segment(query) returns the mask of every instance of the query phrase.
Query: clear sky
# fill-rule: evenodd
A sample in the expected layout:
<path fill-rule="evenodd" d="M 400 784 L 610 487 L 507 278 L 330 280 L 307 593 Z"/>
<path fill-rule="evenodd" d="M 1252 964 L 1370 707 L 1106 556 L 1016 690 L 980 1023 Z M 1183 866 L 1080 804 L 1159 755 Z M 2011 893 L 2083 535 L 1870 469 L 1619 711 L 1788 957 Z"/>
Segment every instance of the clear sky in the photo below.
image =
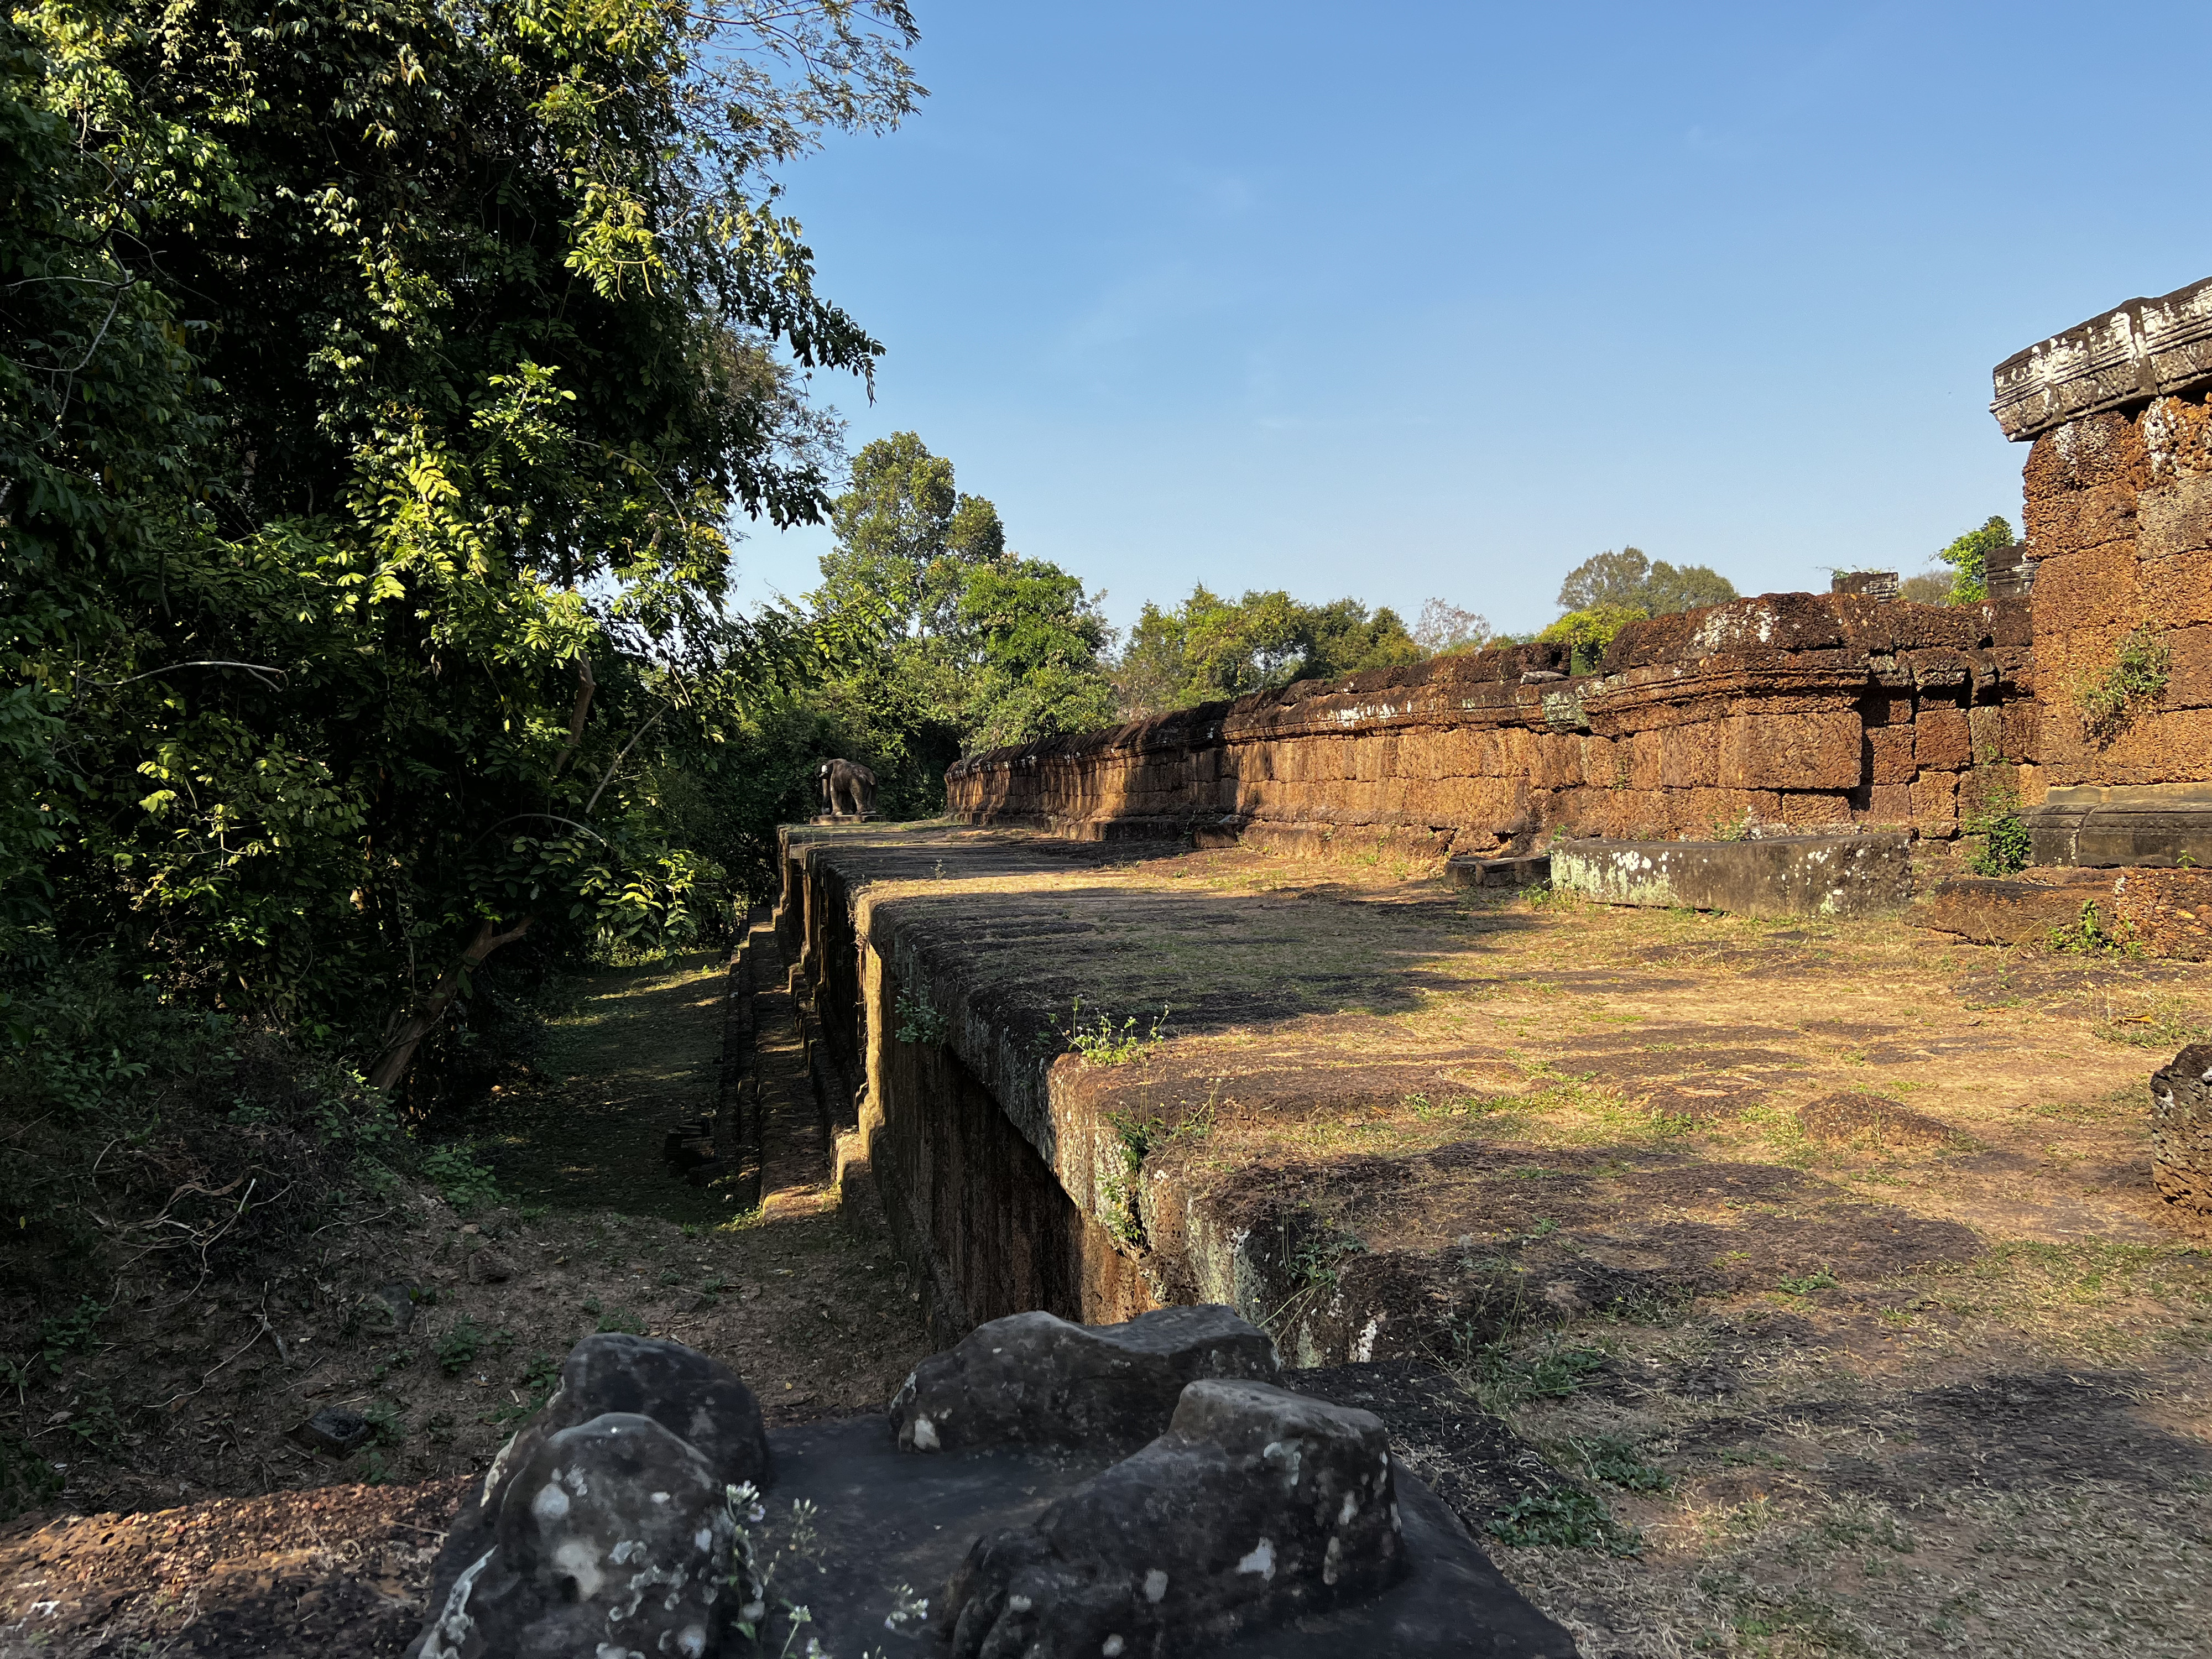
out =
<path fill-rule="evenodd" d="M 2201 69 L 2212 59 L 2212 10 L 2197 4 L 1376 4 L 916 0 L 927 101 L 891 137 L 843 139 L 789 169 L 787 200 L 817 252 L 821 286 L 887 344 L 872 408 L 851 380 L 821 383 L 861 441 L 910 428 L 1001 510 L 1014 547 L 1081 574 L 1124 626 L 1145 599 L 1280 586 L 1308 601 L 1349 595 L 1412 614 L 1437 594 L 1516 630 L 1547 623 L 1561 574 L 1591 553 L 1632 542 L 1656 559 L 1711 564 L 1747 592 L 1826 587 L 1829 567 L 1923 568 L 1929 551 L 1997 511 L 2017 521 L 2021 461 L 1987 414 L 1990 368 L 2012 352 L 2110 307 L 2212 274 Z M 824 534 L 758 531 L 738 549 L 742 597 L 811 588 Z"/>

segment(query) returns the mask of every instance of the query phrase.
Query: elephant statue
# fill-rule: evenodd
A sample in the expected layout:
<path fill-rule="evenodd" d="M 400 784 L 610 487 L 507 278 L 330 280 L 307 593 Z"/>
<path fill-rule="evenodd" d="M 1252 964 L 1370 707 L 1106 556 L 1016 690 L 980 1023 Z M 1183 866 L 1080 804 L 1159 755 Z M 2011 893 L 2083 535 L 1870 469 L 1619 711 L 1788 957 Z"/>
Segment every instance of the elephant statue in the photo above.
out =
<path fill-rule="evenodd" d="M 872 772 L 863 765 L 844 759 L 824 760 L 818 768 L 817 779 L 823 811 L 830 816 L 865 819 L 874 817 L 876 780 Z"/>

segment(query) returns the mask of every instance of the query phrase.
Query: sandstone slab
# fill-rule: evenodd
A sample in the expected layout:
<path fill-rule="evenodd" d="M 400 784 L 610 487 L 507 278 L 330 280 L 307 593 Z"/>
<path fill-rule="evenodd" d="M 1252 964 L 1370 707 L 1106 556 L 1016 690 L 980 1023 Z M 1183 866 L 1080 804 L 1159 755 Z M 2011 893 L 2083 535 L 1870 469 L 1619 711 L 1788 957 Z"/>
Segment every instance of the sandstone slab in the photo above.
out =
<path fill-rule="evenodd" d="M 1908 843 L 1901 835 L 1783 836 L 1737 842 L 1628 842 L 1580 840 L 1555 842 L 1552 849 L 1553 883 L 1606 903 L 1717 910 L 1758 917 L 1864 917 L 1897 909 L 1910 894 Z"/>

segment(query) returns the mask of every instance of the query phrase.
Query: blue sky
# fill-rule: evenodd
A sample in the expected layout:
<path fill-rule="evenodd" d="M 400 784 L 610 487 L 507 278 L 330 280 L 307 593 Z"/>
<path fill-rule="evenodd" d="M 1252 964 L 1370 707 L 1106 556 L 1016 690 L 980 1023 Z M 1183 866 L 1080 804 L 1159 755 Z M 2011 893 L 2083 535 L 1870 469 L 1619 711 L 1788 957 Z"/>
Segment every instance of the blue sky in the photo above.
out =
<path fill-rule="evenodd" d="M 787 171 L 788 201 L 817 252 L 821 285 L 887 344 L 873 406 L 849 380 L 820 383 L 862 441 L 911 428 L 1001 509 L 1014 547 L 1081 574 L 1125 627 L 1145 599 L 1279 586 L 1310 601 L 1349 595 L 1412 614 L 1436 594 L 1516 630 L 1549 621 L 1560 575 L 1590 553 L 1632 542 L 1657 559 L 1712 564 L 1747 592 L 1826 587 L 1829 567 L 1923 567 L 1929 551 L 1996 511 L 2017 520 L 2021 461 L 1987 414 L 1990 368 L 2009 353 L 2111 306 L 2212 274 L 2198 69 L 2212 50 L 2212 9 L 2154 5 L 1345 5 L 918 1 L 924 106 L 890 137 L 841 139 Z M 738 549 L 742 598 L 811 587 L 824 533 L 757 531 Z"/>

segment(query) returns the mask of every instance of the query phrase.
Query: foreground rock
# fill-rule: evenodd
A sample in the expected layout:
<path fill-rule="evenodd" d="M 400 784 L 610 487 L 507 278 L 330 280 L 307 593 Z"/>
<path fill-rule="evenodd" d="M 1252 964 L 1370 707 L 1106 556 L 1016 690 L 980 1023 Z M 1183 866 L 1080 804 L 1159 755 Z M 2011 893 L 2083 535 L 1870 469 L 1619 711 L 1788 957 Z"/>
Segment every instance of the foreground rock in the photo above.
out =
<path fill-rule="evenodd" d="M 462 1571 L 427 1633 L 420 1659 L 570 1659 L 570 1656 L 644 1653 L 697 1659 L 718 1650 L 730 1613 L 749 1598 L 727 1584 L 733 1529 L 721 1484 L 702 1454 L 654 1419 L 633 1413 L 609 1413 L 541 1437 L 510 1473 L 489 1549 Z"/>
<path fill-rule="evenodd" d="M 848 1419 L 779 1431 L 773 1469 L 750 1393 L 723 1367 L 674 1343 L 591 1338 L 568 1357 L 562 1389 L 501 1455 L 450 1538 L 415 1659 L 702 1659 L 719 1653 L 881 1652 L 886 1632 L 942 1656 L 1218 1656 L 1225 1659 L 1322 1659 L 1347 1653 L 1572 1659 L 1573 1642 L 1508 1586 L 1452 1514 L 1417 1481 L 1399 1482 L 1380 1419 L 1242 1374 L 1279 1375 L 1268 1337 L 1223 1308 L 1187 1306 L 1095 1329 L 1034 1314 L 988 1324 L 909 1380 L 891 1417 Z M 912 1455 L 923 1420 L 947 1425 L 933 1456 Z M 651 1412 L 592 1407 L 623 1400 Z"/>
<path fill-rule="evenodd" d="M 2168 1201 L 2200 1213 L 2212 1215 L 2212 1044 L 2197 1044 L 2183 1048 L 2172 1062 L 2154 1074 L 2151 1081 L 2153 1177 L 2157 1188 Z"/>
<path fill-rule="evenodd" d="M 502 1449 L 482 1483 L 465 1496 L 439 1557 L 430 1607 L 441 1610 L 461 1577 L 492 1548 L 517 1480 L 553 1438 L 609 1413 L 650 1419 L 697 1457 L 719 1504 L 723 1486 L 764 1480 L 769 1468 L 768 1446 L 757 1401 L 744 1383 L 721 1364 L 679 1343 L 619 1333 L 587 1336 L 572 1350 L 563 1364 L 559 1385 L 543 1407 Z"/>
<path fill-rule="evenodd" d="M 1152 1440 L 1167 1426 L 1187 1384 L 1212 1377 L 1273 1381 L 1280 1363 L 1269 1337 L 1227 1308 L 1201 1305 L 1162 1309 L 1116 1326 L 1081 1326 L 1040 1311 L 1016 1315 L 985 1323 L 950 1350 L 917 1365 L 890 1405 L 891 1425 L 901 1449 L 926 1452 L 1006 1443 L 1133 1448 Z"/>
<path fill-rule="evenodd" d="M 1033 1526 L 979 1540 L 950 1585 L 938 1620 L 957 1659 L 999 1659 L 999 1656 L 1079 1654 L 1169 1656 L 1206 1651 L 1239 1633 L 1374 1596 L 1404 1569 L 1390 1455 L 1380 1420 L 1367 1412 L 1328 1405 L 1262 1382 L 1195 1382 L 1183 1391 L 1169 1432 L 1046 1510 Z"/>

